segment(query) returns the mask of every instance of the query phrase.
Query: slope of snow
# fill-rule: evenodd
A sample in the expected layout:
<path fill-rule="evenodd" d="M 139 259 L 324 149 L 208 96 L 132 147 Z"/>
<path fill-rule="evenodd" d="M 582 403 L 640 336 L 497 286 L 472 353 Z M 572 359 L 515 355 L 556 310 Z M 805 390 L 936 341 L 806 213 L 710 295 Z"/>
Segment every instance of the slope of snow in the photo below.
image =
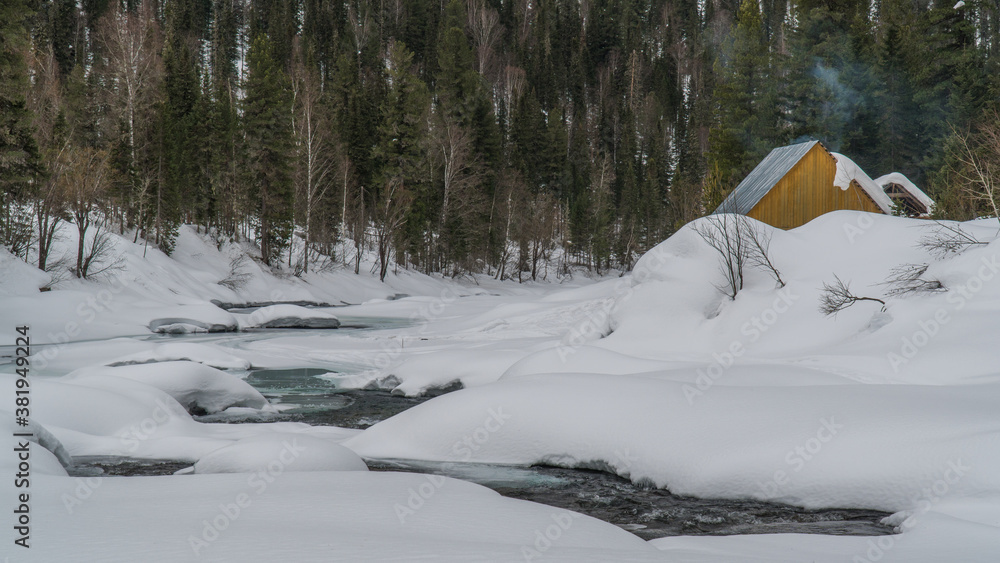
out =
<path fill-rule="evenodd" d="M 122 260 L 120 265 L 88 281 L 71 277 L 55 284 L 53 292 L 40 293 L 37 289 L 50 283 L 52 278 L 0 249 L 0 288 L 4 309 L 13 318 L 32 320 L 35 342 L 57 344 L 85 339 L 101 339 L 158 332 L 181 333 L 238 329 L 237 318 L 212 304 L 212 300 L 225 303 L 268 303 L 301 301 L 339 305 L 393 298 L 404 295 L 455 298 L 474 295 L 537 295 L 548 291 L 552 283 L 515 284 L 499 282 L 488 276 L 477 276 L 464 280 L 453 280 L 401 269 L 390 272 L 383 284 L 372 271 L 370 259 L 364 262 L 359 275 L 339 263 L 296 277 L 283 268 L 270 269 L 244 256 L 254 250 L 245 244 L 220 243 L 189 225 L 180 226 L 174 251 L 169 257 L 157 249 L 114 233 L 109 234 L 114 255 Z M 50 261 L 69 256 L 75 257 L 77 234 L 73 224 L 61 224 Z M 0 339 L 9 340 L 14 337 L 12 325 L 0 326 Z M 584 278 L 567 286 L 591 283 Z"/>
<path fill-rule="evenodd" d="M 40 289 L 51 282 L 51 276 L 44 272 L 32 267 L 10 253 L 6 248 L 0 247 L 0 296 L 23 295 L 36 295 Z"/>

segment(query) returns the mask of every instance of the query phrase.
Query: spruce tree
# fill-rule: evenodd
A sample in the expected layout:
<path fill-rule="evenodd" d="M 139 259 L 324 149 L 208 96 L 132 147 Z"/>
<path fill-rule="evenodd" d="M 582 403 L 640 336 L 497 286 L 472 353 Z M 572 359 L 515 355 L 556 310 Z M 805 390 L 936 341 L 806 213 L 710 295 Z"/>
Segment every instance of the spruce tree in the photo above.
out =
<path fill-rule="evenodd" d="M 718 171 L 718 181 L 723 197 L 775 145 L 781 141 L 780 118 L 777 90 L 777 64 L 769 50 L 757 2 L 753 0 L 744 0 L 740 7 L 731 41 L 725 48 L 723 58 L 716 66 L 719 82 L 715 98 L 717 120 L 710 132 L 709 168 Z"/>
<path fill-rule="evenodd" d="M 253 40 L 248 57 L 248 75 L 244 105 L 244 119 L 248 183 L 252 187 L 258 219 L 257 236 L 263 262 L 270 265 L 278 264 L 284 249 L 288 246 L 292 232 L 294 190 L 291 166 L 294 150 L 291 121 L 291 84 L 280 63 L 275 57 L 275 49 L 267 35 L 258 34 Z"/>
<path fill-rule="evenodd" d="M 373 202 L 377 221 L 382 223 L 379 237 L 381 277 L 387 272 L 389 245 L 399 242 L 411 252 L 419 252 L 423 235 L 429 230 L 437 208 L 433 203 L 437 198 L 430 193 L 423 167 L 426 158 L 427 118 L 430 105 L 430 97 L 426 84 L 417 76 L 413 67 L 413 55 L 402 42 L 394 42 L 389 51 L 387 94 L 382 107 L 382 118 L 377 135 L 378 142 L 374 152 L 378 168 L 373 187 L 374 195 Z M 395 240 L 405 224 L 406 234 L 401 242 Z M 402 202 L 411 200 L 415 203 L 408 208 L 398 209 Z"/>
<path fill-rule="evenodd" d="M 30 39 L 26 25 L 31 14 L 24 0 L 4 1 L 0 9 L 0 183 L 5 203 L 25 197 L 34 177 L 42 170 L 38 149 L 32 133 L 32 115 L 27 106 L 26 97 L 29 87 L 28 75 L 24 55 L 30 47 Z"/>

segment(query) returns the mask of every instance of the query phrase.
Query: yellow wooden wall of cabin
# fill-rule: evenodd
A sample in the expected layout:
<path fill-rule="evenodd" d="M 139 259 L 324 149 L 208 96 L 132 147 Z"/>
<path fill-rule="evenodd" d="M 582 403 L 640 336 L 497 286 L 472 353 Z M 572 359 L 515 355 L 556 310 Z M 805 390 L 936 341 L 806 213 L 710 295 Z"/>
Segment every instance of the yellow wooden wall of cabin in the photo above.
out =
<path fill-rule="evenodd" d="M 852 181 L 849 189 L 844 190 L 833 185 L 836 172 L 836 160 L 818 143 L 749 211 L 747 215 L 777 228 L 788 229 L 797 227 L 825 213 L 836 210 L 857 210 L 878 213 L 883 212 L 857 183 Z"/>

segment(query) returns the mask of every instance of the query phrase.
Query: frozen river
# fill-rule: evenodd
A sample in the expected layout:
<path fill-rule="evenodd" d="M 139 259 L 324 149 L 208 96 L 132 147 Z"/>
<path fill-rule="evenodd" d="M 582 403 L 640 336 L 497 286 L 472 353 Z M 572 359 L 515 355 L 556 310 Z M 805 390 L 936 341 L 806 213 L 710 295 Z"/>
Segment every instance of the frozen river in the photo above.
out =
<path fill-rule="evenodd" d="M 892 533 L 892 528 L 878 523 L 889 514 L 870 510 L 844 509 L 809 510 L 781 504 L 748 500 L 703 499 L 675 495 L 666 490 L 641 486 L 613 474 L 581 468 L 369 459 L 368 465 L 374 471 L 400 471 L 444 475 L 484 485 L 510 497 L 573 510 L 613 523 L 645 539 L 683 535 L 710 535 L 792 533 L 843 535 L 879 535 Z M 390 342 L 415 324 L 406 318 L 341 316 L 341 329 L 270 329 L 237 333 L 142 336 L 143 341 L 206 343 L 238 354 L 265 358 L 272 367 L 231 371 L 244 379 L 282 410 L 278 413 L 242 416 L 212 415 L 196 417 L 199 421 L 232 423 L 294 421 L 312 425 L 364 429 L 426 401 L 462 387 L 457 384 L 412 397 L 377 388 L 344 388 L 337 381 L 370 368 L 387 346 L 369 346 L 372 340 Z M 169 460 L 144 460 L 100 456 L 76 459 L 75 473 L 80 476 L 107 475 L 130 476 L 170 474 L 190 464 Z M 302 354 L 302 341 L 318 351 L 342 351 L 325 359 Z M 379 333 L 389 331 L 395 336 L 381 340 Z"/>

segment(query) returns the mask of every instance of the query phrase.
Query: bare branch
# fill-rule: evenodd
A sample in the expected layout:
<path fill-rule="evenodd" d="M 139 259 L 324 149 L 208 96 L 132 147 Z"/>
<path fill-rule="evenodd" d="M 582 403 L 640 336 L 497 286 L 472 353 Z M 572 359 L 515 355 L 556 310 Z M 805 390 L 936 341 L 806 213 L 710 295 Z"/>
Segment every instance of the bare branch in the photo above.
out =
<path fill-rule="evenodd" d="M 959 224 L 950 225 L 939 221 L 935 221 L 936 227 L 932 227 L 932 231 L 921 238 L 917 245 L 939 258 L 944 258 L 951 254 L 959 254 L 972 246 L 989 244 L 986 242 L 980 241 L 971 234 L 961 228 Z"/>
<path fill-rule="evenodd" d="M 942 292 L 947 290 L 940 280 L 923 278 L 930 264 L 904 264 L 893 268 L 887 280 L 881 284 L 890 287 L 886 294 L 890 296 L 903 296 L 917 294 Z"/>
<path fill-rule="evenodd" d="M 770 258 L 770 251 L 771 233 L 760 223 L 752 221 L 745 216 L 739 215 L 738 220 L 740 236 L 745 239 L 747 250 L 747 256 L 749 265 L 765 270 L 774 278 L 780 289 L 786 285 L 779 271 Z"/>
<path fill-rule="evenodd" d="M 695 226 L 696 231 L 706 243 L 716 251 L 720 258 L 720 268 L 725 278 L 725 282 L 717 288 L 733 300 L 743 287 L 744 276 L 743 271 L 748 259 L 747 246 L 743 237 L 740 232 L 737 215 L 723 213 L 709 216 Z"/>
<path fill-rule="evenodd" d="M 885 301 L 881 299 L 872 297 L 858 296 L 852 293 L 849 287 L 849 282 L 842 281 L 838 276 L 834 275 L 835 281 L 832 285 L 824 282 L 823 287 L 823 293 L 820 300 L 820 311 L 828 316 L 833 315 L 861 301 L 872 301 L 880 303 L 884 312 L 885 308 Z"/>
<path fill-rule="evenodd" d="M 229 266 L 229 272 L 226 277 L 216 283 L 222 286 L 235 291 L 243 288 L 252 277 L 250 273 L 242 270 L 244 264 L 248 262 L 249 258 L 246 254 L 238 253 L 230 259 Z"/>

